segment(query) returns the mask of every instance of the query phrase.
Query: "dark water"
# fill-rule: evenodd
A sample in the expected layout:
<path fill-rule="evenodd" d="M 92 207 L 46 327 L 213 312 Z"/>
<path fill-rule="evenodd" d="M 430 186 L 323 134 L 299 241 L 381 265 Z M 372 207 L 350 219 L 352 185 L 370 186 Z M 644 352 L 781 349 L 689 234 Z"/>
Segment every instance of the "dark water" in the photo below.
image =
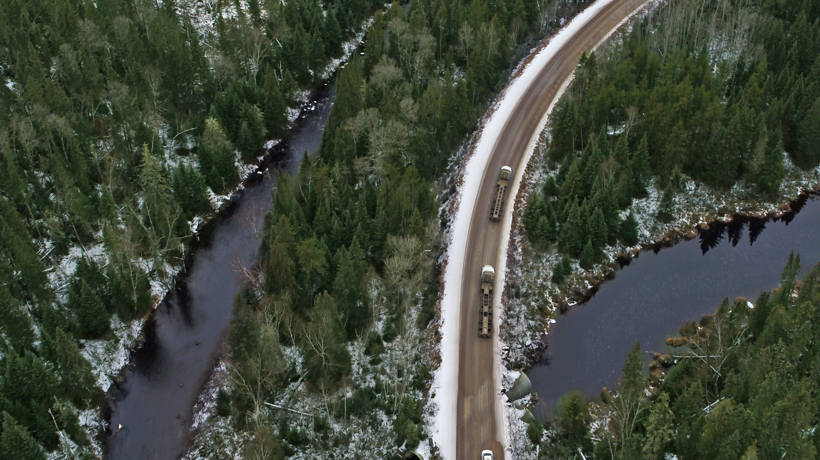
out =
<path fill-rule="evenodd" d="M 725 297 L 731 300 L 738 296 L 744 296 L 753 302 L 759 293 L 777 286 L 790 251 L 800 252 L 802 266 L 805 272 L 820 261 L 820 200 L 812 196 L 800 211 L 777 221 L 748 219 L 738 220 L 724 228 L 701 233 L 700 237 L 659 251 L 644 251 L 610 281 L 604 283 L 588 302 L 571 308 L 551 326 L 544 361 L 530 370 L 528 374 L 540 399 L 537 407 L 538 417 L 546 417 L 559 397 L 572 390 L 578 390 L 591 397 L 597 395 L 604 386 L 613 387 L 617 382 L 627 355 L 634 344 L 640 342 L 642 350 L 659 351 L 663 349 L 666 337 L 676 334 L 680 326 L 714 312 Z M 803 202 L 797 202 L 793 207 L 798 208 Z"/>
<path fill-rule="evenodd" d="M 108 392 L 110 404 L 107 415 L 110 419 L 107 447 L 108 458 L 112 460 L 129 459 L 176 459 L 185 453 L 190 437 L 189 429 L 194 405 L 217 360 L 230 321 L 233 299 L 243 281 L 239 268 L 253 265 L 257 260 L 260 238 L 255 228 L 260 228 L 264 213 L 271 207 L 271 175 L 265 174 L 264 178 L 251 180 L 214 227 L 205 244 L 196 251 L 185 278 L 167 296 L 145 325 L 145 344 L 132 355 L 131 363 L 124 373 L 124 381 Z M 333 89 L 325 86 L 314 95 L 315 103 L 306 109 L 283 143 L 276 147 L 278 159 L 269 166 L 293 171 L 297 167 L 304 151 L 314 154 L 318 149 L 333 97 Z M 119 423 L 123 429 L 115 433 Z"/>

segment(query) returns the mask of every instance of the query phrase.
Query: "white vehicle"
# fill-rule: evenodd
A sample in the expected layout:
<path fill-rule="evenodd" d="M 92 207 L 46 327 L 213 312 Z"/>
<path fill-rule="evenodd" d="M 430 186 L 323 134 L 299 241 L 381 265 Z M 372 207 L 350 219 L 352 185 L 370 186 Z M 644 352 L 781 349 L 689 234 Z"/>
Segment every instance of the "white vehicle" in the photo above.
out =
<path fill-rule="evenodd" d="M 491 337 L 492 331 L 492 311 L 493 289 L 495 272 L 492 266 L 488 265 L 483 267 L 481 279 L 481 290 L 479 316 L 479 337 Z"/>
<path fill-rule="evenodd" d="M 483 450 L 481 454 L 481 460 L 493 460 L 493 454 L 491 450 Z"/>

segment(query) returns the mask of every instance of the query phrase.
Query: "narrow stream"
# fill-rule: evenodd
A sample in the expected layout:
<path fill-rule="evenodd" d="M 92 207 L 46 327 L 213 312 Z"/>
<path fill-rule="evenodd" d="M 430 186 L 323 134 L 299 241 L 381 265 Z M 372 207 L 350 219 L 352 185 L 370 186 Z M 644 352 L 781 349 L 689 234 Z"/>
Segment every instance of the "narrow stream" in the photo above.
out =
<path fill-rule="evenodd" d="M 143 346 L 133 353 L 122 382 L 109 391 L 107 455 L 110 460 L 132 459 L 136 460 L 161 459 L 174 460 L 184 454 L 189 443 L 192 408 L 218 359 L 230 321 L 233 299 L 243 281 L 240 266 L 248 267 L 256 262 L 261 238 L 254 229 L 260 228 L 263 215 L 271 206 L 272 178 L 266 173 L 261 180 L 251 180 L 204 238 L 207 242 L 197 249 L 186 275 L 165 298 L 145 325 Z M 278 147 L 278 159 L 268 166 L 293 171 L 297 168 L 304 152 L 317 153 L 334 95 L 332 87 L 324 86 L 314 94 L 314 103 L 307 108 L 283 142 Z"/>
<path fill-rule="evenodd" d="M 588 302 L 571 308 L 550 327 L 547 350 L 541 362 L 527 373 L 540 399 L 536 408 L 536 416 L 546 419 L 560 396 L 577 389 L 591 398 L 596 396 L 605 385 L 611 388 L 616 384 L 629 351 L 636 342 L 640 342 L 642 350 L 661 351 L 665 345 L 665 338 L 676 334 L 681 325 L 715 312 L 725 296 L 732 300 L 741 295 L 753 302 L 760 292 L 776 287 L 790 252 L 800 253 L 802 270 L 807 271 L 820 261 L 820 199 L 811 195 L 807 200 L 795 202 L 792 207 L 800 213 L 789 214 L 776 221 L 741 218 L 728 225 L 701 233 L 700 237 L 657 251 L 647 250 L 618 272 L 613 280 L 605 282 Z"/>

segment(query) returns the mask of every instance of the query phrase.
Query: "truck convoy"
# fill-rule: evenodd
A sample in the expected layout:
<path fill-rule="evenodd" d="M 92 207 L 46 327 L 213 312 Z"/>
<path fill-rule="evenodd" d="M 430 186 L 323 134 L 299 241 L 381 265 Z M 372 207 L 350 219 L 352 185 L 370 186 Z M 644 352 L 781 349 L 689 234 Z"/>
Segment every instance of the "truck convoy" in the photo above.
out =
<path fill-rule="evenodd" d="M 508 166 L 503 166 L 501 169 L 498 182 L 496 188 L 496 193 L 493 202 L 491 212 L 490 219 L 494 221 L 499 221 L 501 218 L 504 206 L 506 192 L 511 176 L 511 168 Z"/>
<path fill-rule="evenodd" d="M 492 313 L 493 289 L 495 274 L 494 267 L 487 265 L 482 268 L 481 281 L 480 308 L 479 311 L 479 337 L 491 337 L 492 331 Z"/>

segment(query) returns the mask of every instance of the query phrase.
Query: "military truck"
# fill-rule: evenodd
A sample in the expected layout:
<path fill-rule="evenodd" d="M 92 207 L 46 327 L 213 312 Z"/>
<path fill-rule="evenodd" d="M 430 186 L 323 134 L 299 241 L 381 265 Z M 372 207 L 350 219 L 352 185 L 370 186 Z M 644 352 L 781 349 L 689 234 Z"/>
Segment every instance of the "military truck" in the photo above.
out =
<path fill-rule="evenodd" d="M 495 274 L 494 267 L 487 265 L 482 268 L 481 281 L 480 308 L 479 309 L 479 337 L 491 337 L 492 333 L 492 313 L 493 289 Z"/>
<path fill-rule="evenodd" d="M 511 177 L 511 168 L 508 166 L 503 166 L 500 172 L 499 179 L 496 186 L 496 193 L 493 201 L 490 218 L 492 221 L 500 221 L 503 211 L 506 191 L 508 187 Z"/>

